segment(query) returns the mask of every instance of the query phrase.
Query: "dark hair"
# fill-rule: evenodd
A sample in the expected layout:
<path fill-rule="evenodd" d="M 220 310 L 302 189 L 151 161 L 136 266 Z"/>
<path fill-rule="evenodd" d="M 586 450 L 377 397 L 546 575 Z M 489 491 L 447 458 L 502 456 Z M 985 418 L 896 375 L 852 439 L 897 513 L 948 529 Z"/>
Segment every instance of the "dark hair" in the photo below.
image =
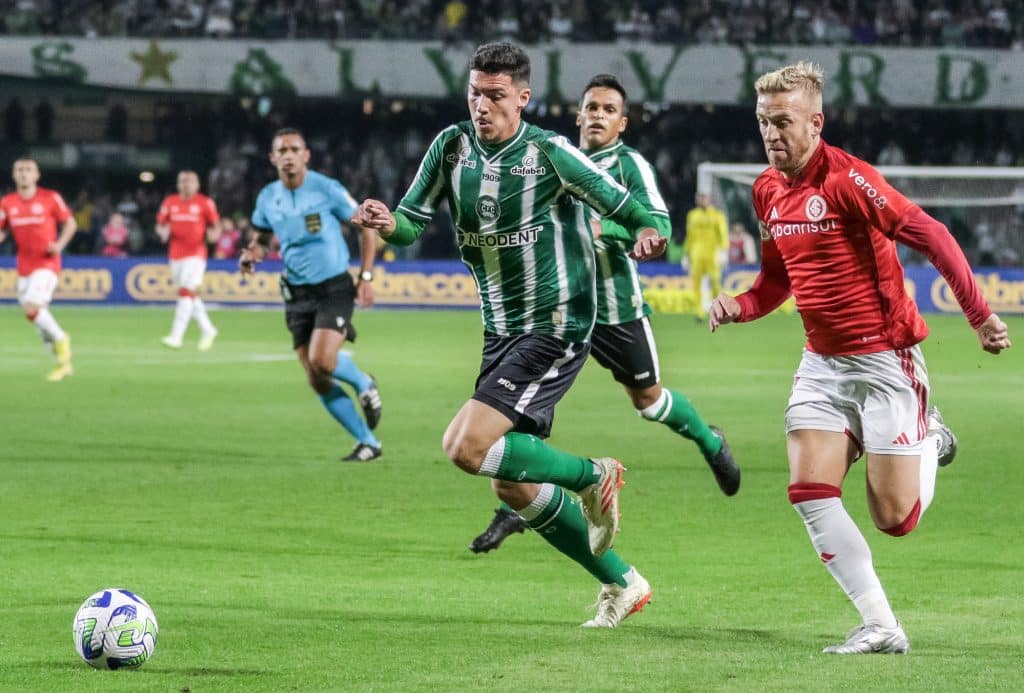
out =
<path fill-rule="evenodd" d="M 296 135 L 302 138 L 305 144 L 306 139 L 304 135 L 298 128 L 290 127 L 284 127 L 277 130 L 274 134 L 272 140 L 276 139 L 283 136 L 290 135 Z"/>
<path fill-rule="evenodd" d="M 605 73 L 601 73 L 591 78 L 584 89 L 581 95 L 581 101 L 586 92 L 593 88 L 608 88 L 616 91 L 622 96 L 624 107 L 628 99 L 626 91 L 616 75 Z"/>
<path fill-rule="evenodd" d="M 477 48 L 470 62 L 470 69 L 490 74 L 508 74 L 513 82 L 529 84 L 531 70 L 529 57 L 523 49 L 509 42 L 494 42 L 481 45 Z"/>
<path fill-rule="evenodd" d="M 12 165 L 17 163 L 21 161 L 29 161 L 33 163 L 37 163 L 36 164 L 38 168 L 38 164 L 34 158 L 26 153 L 16 156 Z"/>

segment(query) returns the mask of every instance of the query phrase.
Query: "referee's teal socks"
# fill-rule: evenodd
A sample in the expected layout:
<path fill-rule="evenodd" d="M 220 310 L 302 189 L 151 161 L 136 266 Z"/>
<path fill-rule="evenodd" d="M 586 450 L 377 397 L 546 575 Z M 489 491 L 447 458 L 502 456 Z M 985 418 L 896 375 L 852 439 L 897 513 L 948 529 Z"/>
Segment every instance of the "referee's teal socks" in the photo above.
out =
<path fill-rule="evenodd" d="M 371 382 L 370 377 L 359 369 L 349 354 L 343 351 L 339 351 L 337 359 L 337 364 L 332 374 L 334 378 L 349 384 L 355 388 L 357 394 L 362 393 L 370 386 Z"/>
<path fill-rule="evenodd" d="M 353 402 L 338 383 L 334 383 L 331 390 L 327 394 L 319 395 L 319 399 L 325 408 L 335 420 L 339 422 L 356 440 L 380 448 L 380 442 L 372 433 L 356 408 Z"/>

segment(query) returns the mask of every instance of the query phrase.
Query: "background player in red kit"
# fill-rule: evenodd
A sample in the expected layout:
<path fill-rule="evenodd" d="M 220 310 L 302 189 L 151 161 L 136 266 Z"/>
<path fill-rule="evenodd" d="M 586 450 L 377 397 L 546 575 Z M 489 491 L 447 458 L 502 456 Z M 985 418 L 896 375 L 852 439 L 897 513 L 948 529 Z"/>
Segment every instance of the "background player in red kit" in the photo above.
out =
<path fill-rule="evenodd" d="M 37 164 L 32 158 L 23 157 L 14 162 L 12 175 L 17 191 L 0 198 L 0 242 L 4 241 L 7 230 L 13 235 L 17 250 L 17 296 L 26 318 L 35 324 L 45 344 L 51 347 L 57 360 L 57 366 L 46 378 L 51 381 L 59 381 L 72 373 L 70 338 L 61 328 L 49 310 L 61 267 L 61 253 L 70 241 L 76 230 L 76 220 L 58 192 L 37 186 L 40 174 Z M 57 231 L 57 224 L 61 225 L 59 237 Z"/>
<path fill-rule="evenodd" d="M 177 194 L 168 196 L 163 202 L 158 212 L 156 230 L 162 241 L 169 244 L 169 256 L 174 284 L 178 289 L 177 304 L 170 334 L 162 339 L 163 344 L 172 348 L 180 348 L 189 320 L 194 318 L 201 331 L 198 347 L 202 352 L 212 347 L 217 331 L 210 320 L 203 302 L 196 293 L 203 282 L 207 257 L 207 243 L 217 243 L 220 219 L 214 200 L 199 192 L 199 180 L 195 171 L 183 170 L 177 176 Z"/>
<path fill-rule="evenodd" d="M 856 606 L 864 622 L 841 644 L 824 648 L 827 653 L 909 652 L 909 641 L 893 613 L 873 567 L 869 545 L 842 505 L 840 487 L 849 467 L 862 451 L 867 453 L 867 495 L 871 517 L 878 528 L 896 537 L 910 533 L 933 498 L 936 466 L 952 461 L 956 442 L 935 408 L 928 409 L 928 377 L 919 344 L 929 331 L 907 291 L 894 240 L 923 253 L 947 280 L 984 350 L 996 354 L 1010 346 L 1006 325 L 991 311 L 980 294 L 965 257 L 945 227 L 899 193 L 870 165 L 821 140 L 823 75 L 817 66 L 801 61 L 758 78 L 756 115 L 770 165 L 753 186 L 753 202 L 760 224 L 763 251 L 761 272 L 750 290 L 734 298 L 723 293 L 714 300 L 710 313 L 711 331 L 726 323 L 752 321 L 772 311 L 792 294 L 796 299 L 808 338 L 786 411 L 787 445 L 790 469 L 789 498 L 804 522 L 818 556 Z"/>

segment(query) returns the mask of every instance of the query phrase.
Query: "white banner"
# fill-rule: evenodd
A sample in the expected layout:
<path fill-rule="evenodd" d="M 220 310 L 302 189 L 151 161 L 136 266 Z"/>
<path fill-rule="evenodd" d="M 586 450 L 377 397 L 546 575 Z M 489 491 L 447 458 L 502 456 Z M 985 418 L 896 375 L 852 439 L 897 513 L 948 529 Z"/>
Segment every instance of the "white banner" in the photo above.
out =
<path fill-rule="evenodd" d="M 573 102 L 589 78 L 600 71 L 619 75 L 633 100 L 666 103 L 753 104 L 753 81 L 763 72 L 804 58 L 820 63 L 826 71 L 826 102 L 836 105 L 915 107 L 1021 108 L 1024 103 L 1024 53 L 1011 51 L 914 48 L 836 47 L 778 47 L 635 45 L 614 43 L 528 46 L 533 63 L 532 85 L 535 97 L 550 102 Z M 463 98 L 471 46 L 455 48 L 432 42 L 346 41 L 298 41 L 90 39 L 4 37 L 0 44 L 0 74 L 17 77 L 55 79 L 83 85 L 154 91 L 361 98 L 364 94 L 440 99 Z"/>

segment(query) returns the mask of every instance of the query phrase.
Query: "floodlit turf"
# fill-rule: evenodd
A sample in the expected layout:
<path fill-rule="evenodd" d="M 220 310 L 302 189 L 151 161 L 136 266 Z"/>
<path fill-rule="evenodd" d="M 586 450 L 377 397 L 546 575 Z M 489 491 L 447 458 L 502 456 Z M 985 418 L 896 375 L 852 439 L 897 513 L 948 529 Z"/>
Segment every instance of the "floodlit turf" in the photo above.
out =
<path fill-rule="evenodd" d="M 619 456 L 628 467 L 618 548 L 653 584 L 653 604 L 615 631 L 582 631 L 598 589 L 592 579 L 534 535 L 515 535 L 496 554 L 473 556 L 466 545 L 493 517 L 489 482 L 459 472 L 443 458 L 439 440 L 448 420 L 471 392 L 479 357 L 481 323 L 476 312 L 365 312 L 358 315 L 357 363 L 378 377 L 384 402 L 384 460 L 368 464 L 340 463 L 352 444 L 314 400 L 292 355 L 280 312 L 215 311 L 221 336 L 208 354 L 195 351 L 195 331 L 180 353 L 159 345 L 172 317 L 170 309 L 92 309 L 57 306 L 53 311 L 73 336 L 76 374 L 61 384 L 43 382 L 51 361 L 15 307 L 1 307 L 0 500 L 4 506 L 0 537 L 0 689 L 23 691 L 601 690 L 1018 690 L 1024 687 L 1024 602 L 1019 591 L 1024 567 L 1020 532 L 1024 471 L 1020 451 L 1024 374 L 1024 320 L 1009 322 L 1018 347 L 995 359 L 983 353 L 963 318 L 932 317 L 933 336 L 925 345 L 935 398 L 961 439 L 958 460 L 940 473 L 936 502 L 914 534 L 899 540 L 869 529 L 861 463 L 852 470 L 843 497 L 872 544 L 878 570 L 913 644 L 911 656 L 832 658 L 818 653 L 857 623 L 856 613 L 819 562 L 788 499 L 782 413 L 802 341 L 798 318 L 781 315 L 712 335 L 685 316 L 655 317 L 665 383 L 687 393 L 709 421 L 722 425 L 743 468 L 743 487 L 735 499 L 722 496 L 693 446 L 635 415 L 618 385 L 592 362 L 559 408 L 552 444 L 584 454 Z M 161 631 L 154 659 L 137 672 L 93 672 L 74 653 L 70 622 L 81 600 L 102 587 L 131 588 L 152 603 Z"/>

